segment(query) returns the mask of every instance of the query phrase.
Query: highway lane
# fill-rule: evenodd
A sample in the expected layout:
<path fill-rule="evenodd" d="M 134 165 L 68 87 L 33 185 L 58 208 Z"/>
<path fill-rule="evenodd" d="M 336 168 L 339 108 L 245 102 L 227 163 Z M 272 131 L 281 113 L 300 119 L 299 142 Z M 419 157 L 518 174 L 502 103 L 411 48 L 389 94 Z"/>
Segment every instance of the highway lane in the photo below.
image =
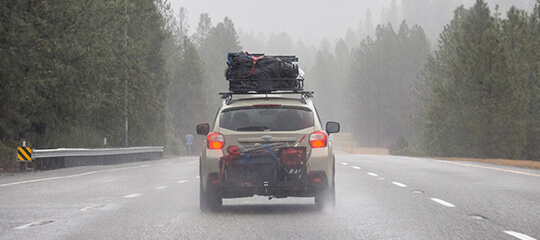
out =
<path fill-rule="evenodd" d="M 337 205 L 334 210 L 317 211 L 312 198 L 269 199 L 262 197 L 225 200 L 221 211 L 214 213 L 201 213 L 198 207 L 198 163 L 195 157 L 108 166 L 93 166 L 0 177 L 0 239 L 251 239 L 540 239 L 540 171 L 480 164 L 451 162 L 429 159 L 388 156 L 356 155 L 337 155 L 336 184 Z"/>

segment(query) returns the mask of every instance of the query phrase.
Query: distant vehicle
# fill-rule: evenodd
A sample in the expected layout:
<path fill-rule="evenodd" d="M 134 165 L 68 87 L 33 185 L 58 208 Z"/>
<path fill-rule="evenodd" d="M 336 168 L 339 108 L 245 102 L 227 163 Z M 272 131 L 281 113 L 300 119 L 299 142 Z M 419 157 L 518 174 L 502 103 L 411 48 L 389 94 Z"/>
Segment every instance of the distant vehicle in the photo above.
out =
<path fill-rule="evenodd" d="M 266 196 L 270 198 L 301 197 L 314 197 L 316 204 L 322 208 L 335 206 L 335 159 L 329 134 L 340 132 L 340 125 L 336 122 L 328 122 L 324 128 L 311 98 L 313 93 L 298 88 L 298 83 L 290 90 L 283 89 L 283 86 L 291 86 L 290 79 L 272 79 L 273 84 L 267 84 L 261 89 L 251 87 L 247 89 L 238 88 L 238 82 L 231 84 L 231 92 L 222 93 L 223 103 L 219 109 L 212 126 L 207 123 L 197 124 L 197 133 L 206 136 L 205 146 L 200 157 L 200 208 L 204 211 L 219 209 L 223 198 L 251 197 L 255 195 Z M 278 81 L 289 81 L 283 84 L 274 84 Z M 250 79 L 246 81 L 258 81 L 261 79 Z M 280 90 L 274 90 L 277 85 Z"/>

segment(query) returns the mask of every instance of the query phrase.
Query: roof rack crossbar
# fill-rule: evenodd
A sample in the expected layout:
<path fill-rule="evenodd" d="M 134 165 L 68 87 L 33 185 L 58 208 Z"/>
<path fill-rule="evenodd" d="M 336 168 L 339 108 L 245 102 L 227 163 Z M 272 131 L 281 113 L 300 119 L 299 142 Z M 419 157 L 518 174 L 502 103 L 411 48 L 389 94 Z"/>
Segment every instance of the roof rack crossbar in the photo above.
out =
<path fill-rule="evenodd" d="M 245 92 L 241 93 L 235 92 L 222 92 L 218 94 L 222 97 L 220 98 L 225 100 L 225 104 L 230 105 L 233 101 L 233 95 L 265 95 L 265 99 L 272 95 L 281 95 L 296 94 L 300 94 L 300 98 L 303 103 L 307 103 L 308 99 L 313 98 L 314 91 L 282 91 L 280 92 L 262 92 L 264 93 L 256 92 Z"/>

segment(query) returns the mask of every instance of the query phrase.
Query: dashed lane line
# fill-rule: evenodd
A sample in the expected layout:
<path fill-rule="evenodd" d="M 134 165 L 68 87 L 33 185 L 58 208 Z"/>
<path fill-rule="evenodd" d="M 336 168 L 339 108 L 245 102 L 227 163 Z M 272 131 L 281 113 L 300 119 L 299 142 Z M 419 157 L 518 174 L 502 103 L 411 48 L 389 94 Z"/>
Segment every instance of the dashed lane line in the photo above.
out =
<path fill-rule="evenodd" d="M 15 229 L 24 229 L 32 227 L 39 226 L 47 224 L 52 223 L 55 221 L 53 220 L 45 220 L 43 221 L 35 222 L 19 226 L 14 228 Z"/>
<path fill-rule="evenodd" d="M 450 203 L 440 199 L 436 198 L 431 198 L 431 200 L 436 202 L 444 206 L 449 207 L 456 207 L 456 206 Z"/>
<path fill-rule="evenodd" d="M 181 180 L 176 183 L 185 183 L 189 181 L 186 180 Z"/>
<path fill-rule="evenodd" d="M 107 205 L 92 205 L 94 206 L 85 207 L 87 208 L 82 208 L 81 211 L 89 211 L 95 209 L 99 209 L 104 207 Z"/>
<path fill-rule="evenodd" d="M 159 190 L 167 188 L 169 186 L 159 186 L 154 188 L 155 190 Z"/>
<path fill-rule="evenodd" d="M 368 172 L 367 174 L 371 176 L 377 177 L 378 175 L 374 173 Z"/>
<path fill-rule="evenodd" d="M 343 162 L 342 165 L 347 166 L 350 164 Z"/>
<path fill-rule="evenodd" d="M 404 188 L 408 186 L 402 183 L 396 182 L 392 182 L 392 184 L 393 184 L 400 187 Z"/>
<path fill-rule="evenodd" d="M 537 240 L 534 238 L 529 236 L 518 232 L 512 231 L 504 231 L 504 233 L 505 233 L 512 236 L 522 240 Z"/>
<path fill-rule="evenodd" d="M 355 169 L 360 170 L 361 168 L 357 166 L 353 166 L 352 168 Z"/>
<path fill-rule="evenodd" d="M 141 196 L 141 194 L 130 194 L 123 197 L 124 198 L 133 198 Z"/>

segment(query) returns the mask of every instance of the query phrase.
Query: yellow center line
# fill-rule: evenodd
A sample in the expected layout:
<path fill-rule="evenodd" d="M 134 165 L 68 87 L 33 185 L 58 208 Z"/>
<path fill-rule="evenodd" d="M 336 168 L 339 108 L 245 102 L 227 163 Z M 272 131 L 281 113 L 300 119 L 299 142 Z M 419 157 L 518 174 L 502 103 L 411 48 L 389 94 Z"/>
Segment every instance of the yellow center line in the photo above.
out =
<path fill-rule="evenodd" d="M 531 176 L 538 177 L 540 177 L 540 174 L 536 174 L 518 171 L 500 168 L 494 167 L 484 166 L 471 164 L 458 162 L 446 161 L 442 161 L 440 162 L 452 164 L 465 166 L 472 167 L 488 169 L 500 171 L 513 173 Z"/>

